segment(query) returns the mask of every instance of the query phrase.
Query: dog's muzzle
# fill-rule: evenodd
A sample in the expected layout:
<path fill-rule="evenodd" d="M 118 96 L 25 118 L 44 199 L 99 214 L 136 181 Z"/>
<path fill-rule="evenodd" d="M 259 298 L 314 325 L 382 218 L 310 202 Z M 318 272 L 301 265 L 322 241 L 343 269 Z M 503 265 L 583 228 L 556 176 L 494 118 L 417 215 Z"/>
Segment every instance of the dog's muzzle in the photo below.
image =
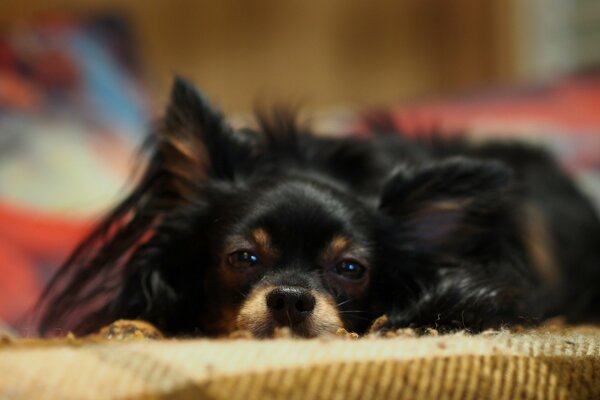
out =
<path fill-rule="evenodd" d="M 299 337 L 313 337 L 335 333 L 338 328 L 343 327 L 337 308 L 330 296 L 301 286 L 270 285 L 254 289 L 242 305 L 237 318 L 237 325 L 239 329 L 247 330 L 257 337 L 272 337 L 277 327 L 288 327 L 293 335 Z"/>
<path fill-rule="evenodd" d="M 298 287 L 278 287 L 267 294 L 266 299 L 266 304 L 269 312 L 274 320 L 282 326 L 292 326 L 306 321 L 314 311 L 316 301 L 314 296 L 306 289 Z"/>

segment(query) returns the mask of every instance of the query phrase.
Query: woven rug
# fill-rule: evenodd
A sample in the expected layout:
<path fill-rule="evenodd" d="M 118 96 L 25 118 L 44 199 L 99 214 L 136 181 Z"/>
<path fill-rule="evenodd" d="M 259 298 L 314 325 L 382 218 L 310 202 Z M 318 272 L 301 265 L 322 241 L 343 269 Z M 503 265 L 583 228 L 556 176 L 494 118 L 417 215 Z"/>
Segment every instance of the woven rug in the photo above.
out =
<path fill-rule="evenodd" d="M 339 337 L 310 340 L 284 338 L 268 340 L 235 339 L 217 340 L 144 340 L 115 341 L 70 339 L 54 340 L 5 340 L 0 346 L 0 398 L 5 399 L 202 399 L 413 399 L 600 399 L 600 328 L 572 328 L 553 331 L 495 332 L 476 335 L 457 334 L 444 336 L 348 339 Z"/>

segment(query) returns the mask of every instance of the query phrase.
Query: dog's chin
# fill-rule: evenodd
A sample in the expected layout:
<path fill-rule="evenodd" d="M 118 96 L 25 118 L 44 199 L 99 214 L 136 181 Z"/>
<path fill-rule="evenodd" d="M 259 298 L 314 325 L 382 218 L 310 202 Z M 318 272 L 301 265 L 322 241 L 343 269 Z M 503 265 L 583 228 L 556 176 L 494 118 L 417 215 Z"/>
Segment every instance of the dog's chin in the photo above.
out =
<path fill-rule="evenodd" d="M 265 318 L 262 322 L 256 320 L 249 324 L 242 323 L 238 325 L 240 328 L 249 332 L 256 338 L 268 338 L 277 337 L 279 332 L 285 332 L 293 337 L 300 338 L 313 338 L 321 336 L 331 335 L 335 334 L 338 329 L 342 327 L 341 324 L 323 321 L 324 322 L 316 323 L 309 321 L 289 326 L 280 324 L 269 318 Z"/>

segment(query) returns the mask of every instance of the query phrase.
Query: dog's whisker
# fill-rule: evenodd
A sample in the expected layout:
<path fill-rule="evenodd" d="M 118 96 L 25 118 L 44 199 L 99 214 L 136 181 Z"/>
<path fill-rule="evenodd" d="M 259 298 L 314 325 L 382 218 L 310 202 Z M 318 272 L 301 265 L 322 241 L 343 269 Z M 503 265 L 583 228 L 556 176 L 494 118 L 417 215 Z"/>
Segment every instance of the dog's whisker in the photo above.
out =
<path fill-rule="evenodd" d="M 348 299 L 346 300 L 341 302 L 337 304 L 337 307 L 340 307 L 354 300 L 355 299 Z"/>
<path fill-rule="evenodd" d="M 349 315 L 348 318 L 355 319 L 355 320 L 368 321 L 370 322 L 374 320 L 371 318 L 363 317 L 355 315 Z"/>
<path fill-rule="evenodd" d="M 368 313 L 368 311 L 354 310 L 343 310 L 338 312 L 340 314 L 344 314 L 361 313 Z"/>

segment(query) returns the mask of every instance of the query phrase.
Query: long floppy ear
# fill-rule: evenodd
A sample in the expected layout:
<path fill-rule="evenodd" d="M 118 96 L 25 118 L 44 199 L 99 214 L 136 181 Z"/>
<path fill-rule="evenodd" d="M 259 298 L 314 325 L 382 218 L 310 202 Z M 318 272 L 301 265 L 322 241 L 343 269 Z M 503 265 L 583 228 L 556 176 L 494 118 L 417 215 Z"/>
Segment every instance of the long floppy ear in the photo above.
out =
<path fill-rule="evenodd" d="M 141 178 L 131 193 L 106 216 L 96 228 L 77 248 L 53 278 L 38 301 L 37 310 L 43 314 L 39 324 L 41 334 L 53 328 L 70 329 L 80 333 L 90 332 L 114 317 L 111 306 L 107 302 L 122 288 L 124 276 L 133 273 L 131 265 L 143 265 L 138 262 L 129 265 L 130 259 L 140 260 L 139 252 L 148 252 L 139 247 L 149 240 L 165 220 L 164 216 L 189 203 L 196 187 L 210 179 L 225 180 L 235 180 L 238 166 L 248 160 L 252 151 L 253 139 L 250 135 L 237 134 L 230 129 L 220 112 L 216 110 L 194 86 L 183 79 L 177 78 L 174 83 L 169 103 L 164 117 L 145 145 L 145 152 L 149 155 Z M 144 263 L 151 266 L 155 269 L 155 263 Z M 146 276 L 151 276 L 156 277 L 147 270 Z"/>
<path fill-rule="evenodd" d="M 380 210 L 391 217 L 401 226 L 403 246 L 419 252 L 432 253 L 443 256 L 460 251 L 469 251 L 505 222 L 506 208 L 512 182 L 510 169 L 498 162 L 477 160 L 465 158 L 452 158 L 409 172 L 403 171 L 396 174 L 388 181 L 383 190 L 380 205 Z"/>

